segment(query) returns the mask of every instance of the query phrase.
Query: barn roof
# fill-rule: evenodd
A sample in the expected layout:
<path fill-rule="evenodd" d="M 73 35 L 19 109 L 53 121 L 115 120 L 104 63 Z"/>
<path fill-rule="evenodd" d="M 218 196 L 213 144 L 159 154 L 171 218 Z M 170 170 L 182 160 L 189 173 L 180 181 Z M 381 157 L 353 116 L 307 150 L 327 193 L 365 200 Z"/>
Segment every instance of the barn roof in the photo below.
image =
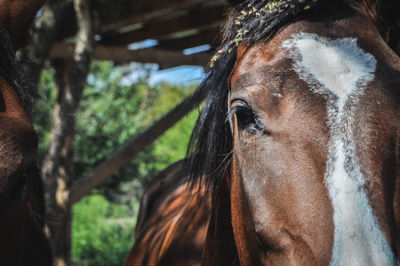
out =
<path fill-rule="evenodd" d="M 92 0 L 93 13 L 99 23 L 96 30 L 96 48 L 94 52 L 94 59 L 110 60 L 120 63 L 138 62 L 145 63 L 158 63 L 162 69 L 182 65 L 197 65 L 202 66 L 206 65 L 210 58 L 209 54 L 215 42 L 219 29 L 225 20 L 225 16 L 231 3 L 236 1 L 219 0 L 96 0 Z M 59 31 L 64 34 L 52 50 L 52 56 L 58 58 L 67 58 L 72 56 L 73 50 L 73 45 L 68 37 L 73 36 L 75 29 L 75 21 L 66 21 L 64 30 Z M 74 18 L 71 7 L 71 15 L 65 18 Z M 199 49 L 186 50 L 194 47 L 199 47 Z"/>

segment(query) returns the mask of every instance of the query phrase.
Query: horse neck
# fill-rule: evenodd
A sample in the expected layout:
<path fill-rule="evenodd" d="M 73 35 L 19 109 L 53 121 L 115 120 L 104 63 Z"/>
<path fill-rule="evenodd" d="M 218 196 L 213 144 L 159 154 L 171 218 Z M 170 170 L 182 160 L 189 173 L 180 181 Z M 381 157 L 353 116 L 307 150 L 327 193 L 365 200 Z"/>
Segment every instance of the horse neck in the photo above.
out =
<path fill-rule="evenodd" d="M 2 97 L 1 109 L 0 111 L 3 116 L 19 119 L 26 122 L 26 123 L 30 124 L 30 120 L 28 115 L 25 109 L 18 93 L 4 78 L 0 77 L 0 92 Z"/>

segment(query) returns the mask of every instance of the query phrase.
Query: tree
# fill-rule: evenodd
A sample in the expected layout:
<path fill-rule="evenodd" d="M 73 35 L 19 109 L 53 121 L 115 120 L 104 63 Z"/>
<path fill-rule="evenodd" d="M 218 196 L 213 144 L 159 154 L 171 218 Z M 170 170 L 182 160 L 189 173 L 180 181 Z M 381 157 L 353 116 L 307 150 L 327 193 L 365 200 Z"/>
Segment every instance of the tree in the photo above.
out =
<path fill-rule="evenodd" d="M 73 62 L 58 61 L 55 63 L 57 96 L 56 97 L 56 103 L 53 115 L 53 123 L 48 151 L 42 167 L 42 177 L 46 186 L 47 191 L 46 198 L 48 205 L 46 212 L 46 217 L 51 221 L 56 221 L 48 224 L 49 228 L 48 233 L 54 256 L 54 265 L 70 265 L 71 233 L 71 215 L 70 186 L 72 183 L 73 170 L 74 164 L 72 160 L 75 131 L 75 118 L 74 114 L 78 107 L 85 84 L 91 61 L 91 56 L 93 48 L 94 34 L 90 13 L 89 0 L 74 0 L 74 7 L 77 19 L 78 27 L 77 39 L 75 47 Z"/>
<path fill-rule="evenodd" d="M 79 107 L 74 115 L 76 119 L 76 134 L 74 144 L 74 168 L 73 181 L 85 175 L 127 141 L 132 137 L 140 133 L 183 99 L 192 93 L 196 86 L 173 85 L 165 83 L 157 84 L 152 86 L 148 84 L 148 77 L 144 75 L 132 82 L 128 82 L 126 77 L 132 73 L 130 68 L 122 66 L 114 66 L 111 62 L 93 62 Z M 104 195 L 110 200 L 116 200 L 127 192 L 129 184 L 134 178 L 137 184 L 135 193 L 130 189 L 130 198 L 140 193 L 141 187 L 146 183 L 148 178 L 154 175 L 171 163 L 184 157 L 189 136 L 198 114 L 197 109 L 179 122 L 143 152 L 99 187 L 96 192 Z M 51 124 L 49 122 L 55 100 L 55 96 L 52 88 L 54 84 L 53 76 L 55 71 L 51 68 L 43 72 L 40 84 L 40 99 L 37 103 L 37 110 L 35 114 L 35 126 L 40 139 L 39 148 L 40 159 L 44 157 L 48 147 Z"/>

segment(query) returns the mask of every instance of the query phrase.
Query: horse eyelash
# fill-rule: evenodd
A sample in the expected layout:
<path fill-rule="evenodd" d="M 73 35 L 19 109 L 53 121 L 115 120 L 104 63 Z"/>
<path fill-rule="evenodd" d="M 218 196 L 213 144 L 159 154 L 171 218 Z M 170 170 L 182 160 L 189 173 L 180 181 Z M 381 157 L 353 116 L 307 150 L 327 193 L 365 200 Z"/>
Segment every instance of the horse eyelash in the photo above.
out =
<path fill-rule="evenodd" d="M 235 108 L 231 108 L 233 109 L 229 109 L 227 112 L 227 113 L 226 117 L 225 122 L 231 122 L 234 114 L 235 114 L 236 110 Z"/>
<path fill-rule="evenodd" d="M 257 130 L 263 131 L 264 126 L 261 120 L 255 111 L 245 104 L 241 104 L 236 106 L 235 106 L 229 110 L 227 115 L 226 120 L 227 122 L 232 123 L 233 114 L 234 116 L 238 110 L 242 108 L 242 109 L 246 109 L 251 112 L 251 113 L 253 116 Z"/>
<path fill-rule="evenodd" d="M 235 106 L 234 107 L 229 109 L 228 111 L 227 120 L 230 121 L 231 121 L 233 117 L 239 109 L 248 109 L 256 118 L 256 116 L 251 108 L 244 104 L 240 104 Z"/>

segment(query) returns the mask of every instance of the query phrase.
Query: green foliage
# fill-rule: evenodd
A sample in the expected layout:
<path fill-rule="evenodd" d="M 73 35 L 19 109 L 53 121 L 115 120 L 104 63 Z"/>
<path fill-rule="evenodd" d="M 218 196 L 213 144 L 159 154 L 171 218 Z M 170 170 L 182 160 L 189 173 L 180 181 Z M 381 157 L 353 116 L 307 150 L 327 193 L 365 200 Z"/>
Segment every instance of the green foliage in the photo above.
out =
<path fill-rule="evenodd" d="M 198 115 L 198 110 L 194 110 L 180 121 L 172 128 L 165 132 L 163 136 L 156 141 L 152 153 L 158 160 L 154 163 L 157 171 L 160 171 L 172 163 L 184 158 L 191 133 Z M 161 89 L 162 93 L 153 103 L 154 108 L 154 113 L 156 116 L 160 116 L 168 111 L 183 99 L 189 95 L 195 90 L 195 86 L 193 86 L 183 89 L 177 86 L 172 86 L 166 83 L 161 83 Z"/>
<path fill-rule="evenodd" d="M 73 261 L 80 265 L 121 265 L 133 243 L 134 224 L 138 206 L 138 197 L 147 181 L 158 172 L 170 164 L 184 157 L 191 132 L 199 112 L 195 110 L 169 130 L 144 152 L 138 155 L 134 160 L 96 190 L 94 195 L 88 196 L 73 207 L 72 248 Z M 186 87 L 163 83 L 150 86 L 145 78 L 139 79 L 132 83 L 126 77 L 130 74 L 124 67 L 114 67 L 110 62 L 95 62 L 92 66 L 87 85 L 78 110 L 76 114 L 76 135 L 74 145 L 75 179 L 83 177 L 113 153 L 132 137 L 141 132 L 159 118 L 166 113 L 193 91 L 195 86 Z M 55 93 L 54 70 L 48 69 L 42 75 L 39 87 L 40 98 L 37 102 L 34 120 L 34 125 L 39 137 L 39 157 L 43 160 L 49 143 L 53 109 L 56 97 Z"/>
<path fill-rule="evenodd" d="M 132 246 L 134 241 L 133 233 L 134 225 L 136 218 L 133 214 L 137 213 L 138 204 L 132 206 L 128 206 L 119 204 L 113 204 L 108 201 L 101 195 L 93 195 L 87 197 L 73 207 L 72 240 L 72 253 L 73 261 L 78 265 L 86 266 L 95 265 L 122 265 L 124 260 Z"/>
<path fill-rule="evenodd" d="M 41 77 L 39 81 L 39 97 L 35 105 L 35 113 L 33 118 L 33 122 L 39 141 L 39 145 L 38 150 L 40 163 L 44 159 L 50 139 L 50 130 L 52 121 L 52 117 L 55 99 L 55 93 L 54 69 L 48 69 L 43 71 Z"/>
<path fill-rule="evenodd" d="M 139 133 L 149 125 L 148 117 L 151 110 L 151 103 L 157 96 L 157 88 L 148 85 L 146 80 L 140 79 L 132 84 L 124 84 L 124 69 L 120 67 L 114 67 L 107 62 L 93 64 L 77 115 L 77 125 L 75 143 L 76 162 L 75 167 L 77 178 L 84 176 L 95 168 L 94 167 L 110 156 L 120 147 L 132 137 Z M 99 189 L 101 193 L 110 199 L 115 199 L 116 196 L 122 195 L 129 190 L 139 191 L 139 187 L 128 184 L 124 186 L 123 182 L 129 182 L 134 178 L 141 183 L 157 172 L 152 163 L 157 159 L 151 153 L 153 147 L 149 147 L 146 152 L 140 154 L 129 164 L 104 183 Z"/>
<path fill-rule="evenodd" d="M 83 176 L 89 172 L 106 158 L 134 136 L 138 134 L 171 109 L 193 91 L 195 87 L 188 87 L 176 86 L 165 83 L 149 86 L 146 79 L 140 79 L 131 85 L 124 81 L 125 74 L 123 68 L 115 68 L 110 63 L 94 63 L 79 111 L 77 119 L 77 134 L 75 142 L 76 160 L 76 170 L 79 176 Z M 138 191 L 138 186 L 133 185 L 131 181 L 134 177 L 141 184 L 146 183 L 149 178 L 170 164 L 184 157 L 190 134 L 197 116 L 197 110 L 163 135 L 156 143 L 140 154 L 128 165 L 121 170 L 111 179 L 107 181 L 100 187 L 101 193 L 110 198 L 115 198 L 115 193 L 122 195 L 132 189 Z"/>

